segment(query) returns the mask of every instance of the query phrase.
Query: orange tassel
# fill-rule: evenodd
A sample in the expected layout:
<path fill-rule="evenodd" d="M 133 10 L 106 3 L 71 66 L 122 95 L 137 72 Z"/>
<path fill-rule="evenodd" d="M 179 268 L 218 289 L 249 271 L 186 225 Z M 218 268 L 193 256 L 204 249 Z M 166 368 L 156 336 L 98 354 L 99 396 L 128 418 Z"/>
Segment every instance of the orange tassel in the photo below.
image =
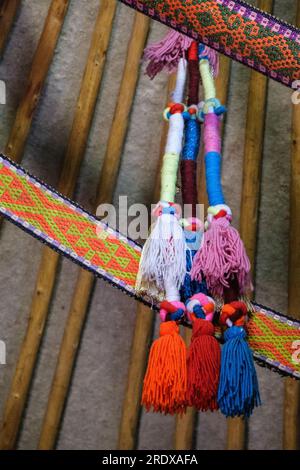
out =
<path fill-rule="evenodd" d="M 168 413 L 171 414 L 184 412 L 186 407 L 185 403 L 186 399 L 187 379 L 186 356 L 186 346 L 183 340 L 179 334 L 179 327 L 175 321 L 167 321 L 160 324 L 160 338 L 156 339 L 151 348 L 146 375 L 145 375 L 142 398 L 142 403 L 148 411 L 152 408 L 156 412 Z"/>

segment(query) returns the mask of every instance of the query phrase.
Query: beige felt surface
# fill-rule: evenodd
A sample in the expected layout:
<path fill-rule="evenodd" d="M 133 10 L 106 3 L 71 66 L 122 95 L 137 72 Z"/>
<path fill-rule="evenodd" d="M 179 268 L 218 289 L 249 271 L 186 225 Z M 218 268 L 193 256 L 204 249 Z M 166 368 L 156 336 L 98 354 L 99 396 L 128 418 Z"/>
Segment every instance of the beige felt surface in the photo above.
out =
<path fill-rule="evenodd" d="M 59 449 L 111 449 L 116 447 L 131 339 L 134 327 L 136 310 L 135 302 L 102 282 L 97 280 L 91 303 L 58 442 Z M 72 0 L 51 69 L 35 117 L 23 161 L 26 168 L 53 186 L 57 183 L 79 89 L 99 0 Z M 256 300 L 285 311 L 287 303 L 287 282 L 290 149 L 291 91 L 277 83 L 270 83 L 269 88 L 261 202 L 259 222 Z M 0 339 L 5 340 L 7 347 L 7 366 L 0 366 L 0 410 L 6 397 L 28 318 L 30 302 L 40 258 L 41 244 L 6 222 L 1 234 L 0 255 Z M 128 195 L 129 203 L 142 202 L 150 204 L 158 158 L 162 111 L 165 98 L 167 77 L 163 75 L 151 82 L 141 73 L 115 193 L 115 203 L 119 195 Z M 123 5 L 119 5 L 106 67 L 93 124 L 76 194 L 76 200 L 88 209 L 92 208 L 99 173 L 111 122 L 134 13 Z M 78 270 L 70 261 L 63 260 L 57 281 L 45 334 L 34 378 L 19 442 L 20 449 L 32 449 L 36 447 L 58 350 Z M 26 80 L 50 0 L 24 0 L 0 66 L 0 79 L 5 80 L 7 87 L 7 106 L 0 105 L 0 148 L 4 148 Z M 230 86 L 229 108 L 224 146 L 224 177 L 225 193 L 234 212 L 234 224 L 238 225 L 247 93 L 249 70 L 234 62 Z M 266 370 L 258 369 L 264 406 L 255 412 L 249 426 L 248 445 L 249 449 L 281 449 L 283 381 L 280 376 Z M 138 447 L 145 449 L 171 449 L 174 429 L 174 418 L 142 414 Z M 226 419 L 220 415 L 199 415 L 197 434 L 197 449 L 222 449 L 225 443 Z M 292 22 L 295 15 L 295 0 L 276 0 L 276 15 Z M 154 23 L 151 29 L 150 40 L 161 38 L 166 28 Z"/>

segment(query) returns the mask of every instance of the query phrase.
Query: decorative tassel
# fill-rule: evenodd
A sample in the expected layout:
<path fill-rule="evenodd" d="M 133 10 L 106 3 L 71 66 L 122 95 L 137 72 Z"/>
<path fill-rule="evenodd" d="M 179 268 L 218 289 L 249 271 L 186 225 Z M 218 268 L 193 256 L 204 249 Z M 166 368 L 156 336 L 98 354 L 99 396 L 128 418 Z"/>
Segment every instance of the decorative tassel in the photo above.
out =
<path fill-rule="evenodd" d="M 146 375 L 145 374 L 142 398 L 142 404 L 146 407 L 147 411 L 151 410 L 167 414 L 182 413 L 186 410 L 187 369 L 186 368 L 186 346 L 183 340 L 179 334 L 179 328 L 176 321 L 164 321 L 160 324 L 160 338 L 155 340 L 151 348 Z M 185 311 L 185 305 L 177 301 L 177 306 L 172 302 L 162 302 L 161 318 L 175 318 L 179 320 Z"/>
<path fill-rule="evenodd" d="M 178 219 L 175 206 L 167 203 L 160 203 L 161 213 L 158 217 L 149 237 L 144 246 L 142 256 L 140 263 L 140 269 L 139 276 L 144 285 L 155 283 L 158 291 L 164 291 L 167 279 L 171 277 L 176 288 L 179 289 L 183 281 L 186 271 L 185 246 L 185 242 L 184 233 Z"/>
<path fill-rule="evenodd" d="M 246 253 L 244 245 L 237 230 L 231 226 L 231 212 L 228 206 L 222 205 L 209 208 L 208 228 L 204 235 L 202 247 L 197 253 L 194 258 L 191 274 L 192 278 L 200 281 L 205 277 L 208 290 L 215 296 L 224 296 L 224 288 L 229 288 L 234 276 L 238 282 L 239 293 L 244 294 L 252 288 L 250 272 L 251 267 L 249 259 Z"/>
<path fill-rule="evenodd" d="M 252 413 L 254 407 L 259 406 L 261 403 L 256 372 L 252 353 L 246 340 L 246 332 L 244 328 L 247 315 L 247 309 L 245 303 L 236 301 L 223 306 L 220 322 L 228 327 L 224 334 L 225 343 L 222 350 L 221 359 L 221 370 L 218 394 L 218 403 L 221 411 L 228 417 L 242 416 L 249 417 Z"/>
<path fill-rule="evenodd" d="M 207 229 L 203 238 L 203 244 L 194 258 L 191 273 L 191 278 L 200 281 L 205 278 L 209 292 L 215 296 L 223 296 L 225 289 L 229 288 L 232 281 L 236 278 L 238 285 L 238 294 L 245 294 L 252 289 L 250 270 L 251 266 L 242 241 L 237 230 L 231 226 L 232 214 L 230 208 L 226 206 L 221 184 L 221 144 L 220 117 L 225 109 L 216 98 L 216 94 L 210 61 L 211 59 L 204 48 L 200 48 L 200 71 L 203 83 L 205 98 L 200 114 L 200 119 L 204 119 L 205 166 L 208 197 L 210 206 L 207 219 Z"/>
<path fill-rule="evenodd" d="M 220 347 L 218 342 L 214 336 L 214 327 L 212 323 L 214 314 L 215 307 L 214 300 L 202 294 L 198 294 L 193 296 L 187 304 L 187 313 L 193 325 L 193 333 L 188 353 L 187 364 L 187 404 L 190 406 L 195 406 L 198 411 L 205 411 L 209 410 L 213 411 L 218 409 L 217 398 L 220 368 Z"/>
<path fill-rule="evenodd" d="M 171 414 L 184 412 L 186 407 L 186 388 L 187 382 L 186 359 L 186 346 L 179 334 L 179 329 L 177 322 L 181 321 L 185 314 L 185 305 L 180 302 L 179 289 L 186 273 L 185 242 L 184 232 L 179 222 L 181 213 L 180 209 L 175 203 L 176 184 L 179 160 L 182 146 L 184 126 L 185 106 L 181 103 L 184 93 L 186 77 L 186 63 L 185 59 L 180 59 L 175 90 L 173 94 L 174 103 L 171 103 L 165 111 L 164 116 L 169 122 L 169 129 L 167 143 L 161 173 L 161 200 L 154 210 L 154 215 L 158 217 L 151 234 L 144 247 L 140 264 L 138 284 L 144 285 L 148 283 L 157 288 L 160 293 L 164 292 L 166 300 L 161 303 L 160 315 L 162 322 L 160 328 L 160 338 L 153 343 L 150 353 L 147 371 L 145 377 L 142 398 L 142 404 L 149 410 Z"/>
<path fill-rule="evenodd" d="M 146 69 L 147 75 L 152 79 L 165 68 L 170 74 L 176 70 L 180 60 L 185 54 L 192 42 L 192 39 L 184 35 L 173 30 L 169 30 L 171 31 L 159 42 L 148 46 L 144 52 L 144 60 L 149 62 Z"/>

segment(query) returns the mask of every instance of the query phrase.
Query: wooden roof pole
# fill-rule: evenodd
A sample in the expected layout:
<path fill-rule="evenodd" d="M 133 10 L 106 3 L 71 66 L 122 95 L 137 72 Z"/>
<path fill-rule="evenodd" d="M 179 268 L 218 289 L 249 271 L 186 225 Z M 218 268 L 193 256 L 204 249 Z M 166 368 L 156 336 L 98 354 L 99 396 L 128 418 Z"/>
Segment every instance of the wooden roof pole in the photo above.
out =
<path fill-rule="evenodd" d="M 29 77 L 24 95 L 19 105 L 14 123 L 11 130 L 4 152 L 8 156 L 16 162 L 20 162 L 22 158 L 25 146 L 30 130 L 33 117 L 43 88 L 55 50 L 56 45 L 62 28 L 69 3 L 69 0 L 52 0 L 44 26 L 33 60 Z"/>
<path fill-rule="evenodd" d="M 140 406 L 143 380 L 148 358 L 148 354 L 149 344 L 152 338 L 155 315 L 151 309 L 142 304 L 137 304 L 136 321 L 133 335 L 125 395 L 123 401 L 122 414 L 119 431 L 118 450 L 133 450 L 136 446 L 141 405 Z M 160 145 L 160 157 L 154 190 L 153 199 L 155 201 L 159 199 L 160 191 L 160 171 L 162 160 L 164 153 L 168 130 L 168 123 L 164 121 Z M 169 79 L 167 89 L 167 96 L 166 103 L 170 102 L 170 95 L 175 86 L 176 80 L 176 74 L 172 74 Z"/>
<path fill-rule="evenodd" d="M 16 15 L 19 8 L 21 4 L 21 0 L 5 0 L 1 2 L 0 11 L 0 57 L 2 56 L 7 40 L 9 33 L 10 32 Z"/>
<path fill-rule="evenodd" d="M 288 310 L 291 315 L 300 319 L 300 291 L 299 287 L 300 283 L 300 104 L 293 106 L 292 131 L 292 150 L 291 173 L 290 200 L 290 230 L 289 253 L 289 284 L 288 291 L 289 297 L 288 306 Z M 285 379 L 284 412 L 283 435 L 283 448 L 286 450 L 297 450 L 300 446 L 299 424 L 300 416 L 300 382 L 290 379 Z M 297 5 L 297 19 L 296 23 L 299 28 L 300 24 L 300 1 L 298 0 Z"/>
<path fill-rule="evenodd" d="M 4 411 L 4 415 L 0 431 L 0 449 L 12 449 L 16 441 L 21 420 L 29 389 L 30 383 L 46 321 L 52 293 L 55 282 L 59 257 L 57 253 L 46 247 L 43 251 L 32 302 L 28 325 L 21 349 L 12 383 Z M 89 133 L 105 62 L 107 49 L 111 33 L 113 19 L 117 1 L 107 0 L 102 0 L 93 35 L 90 50 L 78 100 L 66 154 L 62 173 L 58 187 L 59 191 L 70 197 L 73 193 L 78 175 Z M 67 3 L 54 1 L 57 7 L 59 3 Z M 43 41 L 47 42 L 45 35 Z"/>
<path fill-rule="evenodd" d="M 94 282 L 94 276 L 85 270 L 80 269 L 61 345 L 57 363 L 42 427 L 39 444 L 39 449 L 45 450 L 54 448 L 66 399 L 84 322 L 88 311 L 88 305 Z M 140 63 L 149 29 L 150 20 L 139 13 L 136 13 L 130 41 L 128 47 L 127 56 L 118 98 L 103 165 L 100 176 L 97 202 L 96 207 L 103 202 L 108 202 L 112 200 L 128 126 L 130 113 L 133 103 L 140 70 Z"/>
<path fill-rule="evenodd" d="M 247 115 L 244 154 L 242 194 L 240 216 L 240 231 L 241 237 L 244 242 L 252 267 L 253 276 L 255 272 L 256 238 L 257 236 L 258 216 L 259 198 L 260 194 L 261 172 L 265 124 L 265 115 L 267 96 L 267 78 L 257 72 L 252 71 L 250 80 Z M 228 418 L 227 447 L 228 450 L 240 450 L 245 448 L 246 444 L 245 439 L 246 421 L 240 418 Z M 273 8 L 273 0 L 258 0 L 258 7 L 263 10 L 271 12 Z"/>
<path fill-rule="evenodd" d="M 176 417 L 176 423 L 174 441 L 174 446 L 176 450 L 193 450 L 196 423 L 197 419 L 197 413 L 194 407 L 188 407 L 187 411 L 185 415 Z M 221 103 L 226 105 L 227 102 L 229 85 L 231 64 L 229 59 L 224 56 L 220 56 L 220 72 L 216 80 L 216 84 L 217 96 Z M 201 151 L 201 157 L 199 157 L 198 172 L 198 198 L 199 204 L 204 204 L 205 208 L 207 208 L 207 197 L 206 188 L 205 173 L 203 153 Z M 187 346 L 190 344 L 192 333 L 191 329 L 185 328 L 185 341 Z M 222 130 L 224 133 L 224 125 Z"/>

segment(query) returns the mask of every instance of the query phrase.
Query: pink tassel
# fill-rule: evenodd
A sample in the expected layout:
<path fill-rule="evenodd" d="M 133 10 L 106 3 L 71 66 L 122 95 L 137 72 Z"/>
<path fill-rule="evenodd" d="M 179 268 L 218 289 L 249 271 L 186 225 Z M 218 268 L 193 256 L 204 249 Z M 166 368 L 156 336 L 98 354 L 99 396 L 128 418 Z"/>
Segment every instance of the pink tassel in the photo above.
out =
<path fill-rule="evenodd" d="M 225 217 L 213 219 L 209 228 L 204 234 L 203 245 L 194 257 L 191 273 L 191 278 L 200 281 L 205 278 L 209 292 L 215 296 L 223 296 L 224 289 L 229 287 L 231 279 L 235 276 L 238 282 L 240 294 L 243 294 L 252 289 L 250 273 L 251 266 L 243 243 L 237 230 L 230 225 L 230 221 Z"/>
<path fill-rule="evenodd" d="M 144 52 L 144 60 L 149 62 L 146 71 L 147 75 L 152 79 L 165 68 L 170 73 L 174 72 L 177 68 L 179 61 L 184 55 L 189 48 L 193 40 L 186 36 L 171 29 L 170 32 L 159 42 L 148 46 Z"/>

